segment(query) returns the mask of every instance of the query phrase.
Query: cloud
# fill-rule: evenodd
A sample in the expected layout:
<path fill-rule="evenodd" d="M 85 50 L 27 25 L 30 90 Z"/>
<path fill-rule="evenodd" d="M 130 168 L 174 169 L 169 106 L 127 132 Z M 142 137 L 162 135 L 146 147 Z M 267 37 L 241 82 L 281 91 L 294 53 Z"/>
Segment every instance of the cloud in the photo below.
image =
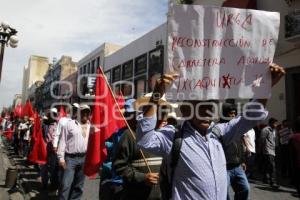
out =
<path fill-rule="evenodd" d="M 54 57 L 60 58 L 63 55 L 70 55 L 76 61 L 100 45 L 104 42 L 108 42 L 125 45 L 166 21 L 167 4 L 167 0 L 153 0 L 149 1 L 137 0 L 33 0 L 27 0 L 25 1 L 13 0 L 8 1 L 0 0 L 0 20 L 6 21 L 18 30 L 19 43 L 19 47 L 15 49 L 7 48 L 4 57 L 2 80 L 0 84 L 0 90 L 1 96 L 0 103 L 0 107 L 11 105 L 14 94 L 21 92 L 23 73 L 23 68 L 27 63 L 30 55 L 39 55 L 49 57 L 49 61 Z"/>

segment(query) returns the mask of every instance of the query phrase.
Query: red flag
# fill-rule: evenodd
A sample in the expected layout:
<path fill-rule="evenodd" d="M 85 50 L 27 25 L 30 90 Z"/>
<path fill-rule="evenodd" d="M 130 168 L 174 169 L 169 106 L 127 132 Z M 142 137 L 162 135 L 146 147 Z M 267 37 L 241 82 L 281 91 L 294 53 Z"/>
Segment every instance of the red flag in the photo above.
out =
<path fill-rule="evenodd" d="M 66 117 L 67 115 L 63 107 L 64 106 L 60 106 L 59 114 L 58 119 L 58 120 L 62 118 L 62 117 Z"/>
<path fill-rule="evenodd" d="M 34 112 L 31 104 L 29 100 L 28 99 L 22 110 L 22 114 L 23 118 L 25 116 L 31 117 L 34 117 Z"/>
<path fill-rule="evenodd" d="M 47 160 L 47 150 L 45 141 L 43 140 L 41 124 L 40 119 L 37 113 L 35 113 L 34 118 L 34 128 L 32 136 L 33 147 L 32 150 L 28 156 L 28 160 L 34 163 L 41 164 L 46 164 Z"/>
<path fill-rule="evenodd" d="M 123 109 L 125 104 L 125 100 L 122 92 L 120 91 L 116 93 L 116 100 L 118 104 L 120 109 Z"/>
<path fill-rule="evenodd" d="M 15 108 L 14 111 L 14 117 L 22 117 L 22 106 L 20 102 Z"/>
<path fill-rule="evenodd" d="M 121 114 L 115 99 L 105 78 L 101 69 L 98 69 L 97 73 L 98 75 L 96 81 L 95 97 L 93 113 L 92 120 L 92 127 L 90 131 L 89 139 L 86 156 L 84 169 L 84 173 L 91 178 L 95 177 L 98 172 L 101 165 L 106 158 L 107 154 L 105 145 L 105 141 L 115 132 L 119 129 L 125 126 L 125 121 Z M 106 93 L 108 95 L 102 95 Z"/>

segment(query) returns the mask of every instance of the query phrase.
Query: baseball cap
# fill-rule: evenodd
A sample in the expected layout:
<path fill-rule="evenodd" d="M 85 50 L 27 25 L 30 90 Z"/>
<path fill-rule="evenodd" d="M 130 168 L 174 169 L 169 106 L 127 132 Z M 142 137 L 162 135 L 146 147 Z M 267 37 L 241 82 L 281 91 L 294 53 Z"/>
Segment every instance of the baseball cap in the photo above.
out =
<path fill-rule="evenodd" d="M 79 107 L 80 107 L 78 103 L 74 103 L 73 102 L 72 107 L 75 108 L 79 109 Z"/>
<path fill-rule="evenodd" d="M 86 104 L 81 104 L 80 106 L 80 110 L 83 111 L 83 110 L 87 110 L 91 111 L 90 107 Z"/>
<path fill-rule="evenodd" d="M 56 113 L 58 113 L 57 108 L 52 108 L 51 107 L 50 112 L 58 114 Z"/>
<path fill-rule="evenodd" d="M 133 105 L 136 100 L 132 98 L 133 99 L 130 99 L 126 100 L 124 106 L 125 112 L 132 113 L 132 112 L 136 112 L 135 107 L 134 109 L 134 105 Z"/>

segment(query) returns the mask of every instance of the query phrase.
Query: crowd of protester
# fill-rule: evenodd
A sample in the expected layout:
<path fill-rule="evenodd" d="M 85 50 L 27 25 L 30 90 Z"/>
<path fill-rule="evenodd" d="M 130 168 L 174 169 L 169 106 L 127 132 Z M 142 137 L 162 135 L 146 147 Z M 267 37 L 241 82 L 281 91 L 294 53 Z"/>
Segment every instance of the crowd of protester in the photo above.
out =
<path fill-rule="evenodd" d="M 116 132 L 105 143 L 108 154 L 107 158 L 99 170 L 101 179 L 99 187 L 99 200 L 146 199 L 229 199 L 232 187 L 235 199 L 248 200 L 251 192 L 248 179 L 259 179 L 275 190 L 280 187 L 280 180 L 288 179 L 293 183 L 300 195 L 300 117 L 292 121 L 285 120 L 281 122 L 273 118 L 269 118 L 268 124 L 264 124 L 267 117 L 267 111 L 253 105 L 249 105 L 249 116 L 257 118 L 250 120 L 239 115 L 236 105 L 232 103 L 222 103 L 222 117 L 216 121 L 206 118 L 212 109 L 211 105 L 199 106 L 197 112 L 206 119 L 199 119 L 193 116 L 190 120 L 183 121 L 173 112 L 175 108 L 181 111 L 182 118 L 189 115 L 199 102 L 195 101 L 189 102 L 195 107 L 176 106 L 161 98 L 157 99 L 156 95 L 149 95 L 140 99 L 126 99 L 123 114 L 127 121 L 127 125 Z M 0 120 L 1 135 L 7 139 L 13 147 L 15 154 L 28 159 L 28 165 L 33 164 L 40 174 L 38 178 L 43 189 L 48 192 L 49 196 L 58 196 L 60 200 L 69 199 L 78 199 L 82 197 L 85 178 L 83 170 L 88 143 L 91 125 L 90 121 L 92 109 L 87 105 L 74 103 L 71 108 L 67 107 L 63 109 L 51 108 L 40 118 L 43 141 L 46 145 L 47 154 L 45 163 L 32 163 L 30 159 L 36 139 L 35 126 L 38 121 L 31 115 L 16 116 L 3 111 Z M 153 93 L 163 97 L 165 84 L 172 81 L 175 77 L 166 75 L 157 82 L 156 88 Z M 263 105 L 267 102 L 263 100 L 256 100 Z M 138 107 L 143 104 L 143 108 Z"/>

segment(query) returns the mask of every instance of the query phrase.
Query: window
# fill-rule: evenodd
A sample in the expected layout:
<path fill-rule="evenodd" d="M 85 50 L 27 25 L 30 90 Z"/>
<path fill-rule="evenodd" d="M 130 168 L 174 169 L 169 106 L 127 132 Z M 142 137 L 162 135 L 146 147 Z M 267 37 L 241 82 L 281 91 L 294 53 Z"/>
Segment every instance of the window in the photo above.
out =
<path fill-rule="evenodd" d="M 95 60 L 93 60 L 91 66 L 92 71 L 93 71 L 93 69 L 95 66 Z M 92 73 L 94 72 L 90 72 Z"/>
<path fill-rule="evenodd" d="M 97 57 L 96 67 L 99 67 L 100 65 L 100 57 Z"/>
<path fill-rule="evenodd" d="M 153 91 L 156 80 L 160 77 L 163 71 L 163 64 L 164 60 L 163 55 L 163 48 L 159 48 L 149 52 L 149 61 L 148 80 L 148 88 L 149 92 L 151 92 Z"/>
<path fill-rule="evenodd" d="M 128 97 L 132 98 L 131 93 L 132 95 L 132 85 L 130 84 L 123 84 L 122 87 L 122 91 L 123 95 L 125 98 Z"/>
<path fill-rule="evenodd" d="M 114 68 L 113 71 L 112 78 L 112 82 L 115 82 L 121 80 L 121 66 L 118 66 Z"/>
<path fill-rule="evenodd" d="M 80 74 L 84 73 L 83 72 L 83 68 L 81 66 L 80 70 Z"/>
<path fill-rule="evenodd" d="M 87 74 L 90 74 L 91 70 L 90 67 L 90 63 L 88 63 Z"/>
<path fill-rule="evenodd" d="M 136 86 L 135 91 L 136 91 L 135 94 L 135 98 L 139 98 L 145 94 L 146 90 L 146 77 L 142 77 L 140 78 L 135 80 L 135 88 Z"/>
<path fill-rule="evenodd" d="M 111 73 L 112 72 L 108 71 L 104 73 L 106 74 L 105 75 L 107 79 L 108 83 L 110 83 L 111 79 Z"/>
<path fill-rule="evenodd" d="M 84 74 L 88 73 L 86 71 L 87 67 L 88 66 L 84 65 L 83 70 L 83 74 Z"/>
<path fill-rule="evenodd" d="M 135 73 L 136 75 L 144 73 L 147 71 L 147 55 L 145 54 L 135 59 Z"/>
<path fill-rule="evenodd" d="M 92 70 L 91 73 L 94 74 L 95 74 L 96 70 L 95 71 L 95 66 L 92 66 Z"/>
<path fill-rule="evenodd" d="M 132 78 L 133 74 L 133 61 L 131 60 L 129 61 L 124 64 L 123 63 L 122 69 L 123 67 L 122 72 L 122 77 L 123 81 L 125 79 Z"/>
<path fill-rule="evenodd" d="M 162 73 L 163 71 L 163 49 L 158 49 L 151 51 L 149 54 L 149 74 L 158 73 Z"/>

